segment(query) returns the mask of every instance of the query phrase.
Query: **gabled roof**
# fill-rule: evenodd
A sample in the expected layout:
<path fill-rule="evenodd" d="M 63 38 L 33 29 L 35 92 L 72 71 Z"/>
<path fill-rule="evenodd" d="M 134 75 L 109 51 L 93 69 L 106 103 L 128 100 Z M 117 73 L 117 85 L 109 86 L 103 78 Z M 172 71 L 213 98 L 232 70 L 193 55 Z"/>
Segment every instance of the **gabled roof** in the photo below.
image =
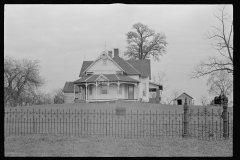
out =
<path fill-rule="evenodd" d="M 127 62 L 129 63 L 136 69 L 140 72 L 142 76 L 149 76 L 150 80 L 151 78 L 151 69 L 150 60 L 146 59 L 147 60 L 128 60 Z"/>
<path fill-rule="evenodd" d="M 150 80 L 151 78 L 151 69 L 150 60 L 128 60 L 126 61 L 124 60 L 120 57 L 116 57 L 112 58 L 125 72 L 128 75 L 137 75 L 141 74 L 141 76 L 149 76 Z M 95 61 L 83 61 L 82 67 L 80 72 L 79 77 L 86 77 L 86 74 L 85 76 L 84 71 Z"/>
<path fill-rule="evenodd" d="M 126 61 L 124 60 L 120 57 L 118 56 L 114 56 L 116 57 L 112 58 L 122 69 L 123 67 L 123 69 L 128 76 L 129 74 L 132 75 L 138 75 L 142 74 L 131 65 Z"/>
<path fill-rule="evenodd" d="M 184 92 L 185 93 L 183 93 L 176 98 L 174 100 L 178 99 L 181 95 L 185 94 L 186 95 L 192 99 L 193 99 L 193 98 Z"/>
<path fill-rule="evenodd" d="M 65 93 L 74 93 L 74 86 L 73 82 L 66 82 L 62 91 Z M 75 91 L 78 92 L 79 90 L 78 86 L 77 88 L 76 86 Z"/>
<path fill-rule="evenodd" d="M 94 63 L 100 59 L 101 59 L 101 58 L 104 54 L 104 58 L 105 57 L 114 63 L 115 63 L 115 64 L 120 70 L 124 71 L 126 70 L 122 69 L 121 65 L 120 67 L 119 64 L 114 61 L 104 50 L 95 60 L 96 61 L 92 61 L 94 62 L 89 65 L 91 66 L 89 66 L 84 70 L 82 71 L 84 72 L 88 70 Z"/>
<path fill-rule="evenodd" d="M 80 77 L 86 77 L 86 76 L 83 71 L 84 71 L 95 61 L 83 61 L 81 70 L 79 76 Z"/>

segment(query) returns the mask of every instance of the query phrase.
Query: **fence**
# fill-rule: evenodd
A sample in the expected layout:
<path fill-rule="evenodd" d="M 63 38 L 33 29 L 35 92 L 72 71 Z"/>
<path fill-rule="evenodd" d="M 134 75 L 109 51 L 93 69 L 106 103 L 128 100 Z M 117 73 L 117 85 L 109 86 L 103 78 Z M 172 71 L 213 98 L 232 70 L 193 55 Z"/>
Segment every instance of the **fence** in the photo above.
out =
<path fill-rule="evenodd" d="M 104 111 L 98 110 L 72 110 L 68 109 L 56 110 L 48 109 L 43 110 L 29 109 L 13 109 L 5 110 L 4 115 L 4 125 L 5 135 L 11 135 L 46 134 L 57 134 L 78 136 L 83 137 L 96 135 L 105 136 L 131 138 L 150 137 L 181 137 L 185 135 L 186 137 L 197 138 L 203 140 L 219 140 L 223 139 L 224 129 L 224 125 L 221 111 L 216 113 L 206 108 L 201 111 L 199 109 L 195 114 L 193 110 L 187 111 L 187 124 L 183 113 L 171 112 L 147 111 L 134 111 L 132 110 L 123 115 L 116 115 L 114 110 L 109 111 L 109 110 Z M 233 124 L 233 117 L 232 113 L 228 113 L 227 122 L 228 127 L 227 132 L 227 137 L 232 138 Z"/>

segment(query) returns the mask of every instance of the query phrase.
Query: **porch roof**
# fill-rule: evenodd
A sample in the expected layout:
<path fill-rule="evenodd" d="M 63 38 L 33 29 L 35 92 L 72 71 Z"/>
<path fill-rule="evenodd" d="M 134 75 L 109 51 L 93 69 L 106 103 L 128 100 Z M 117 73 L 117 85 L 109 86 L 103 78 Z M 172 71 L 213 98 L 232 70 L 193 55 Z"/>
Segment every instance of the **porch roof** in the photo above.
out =
<path fill-rule="evenodd" d="M 139 81 L 124 75 L 116 74 L 118 75 L 114 74 L 101 74 L 104 75 L 108 80 L 109 81 L 115 81 L 130 82 L 139 82 Z M 95 83 L 97 79 L 100 75 L 100 74 L 98 75 L 92 75 L 84 77 L 82 77 L 79 79 L 73 82 L 75 84 L 89 82 L 87 83 L 91 82 Z"/>

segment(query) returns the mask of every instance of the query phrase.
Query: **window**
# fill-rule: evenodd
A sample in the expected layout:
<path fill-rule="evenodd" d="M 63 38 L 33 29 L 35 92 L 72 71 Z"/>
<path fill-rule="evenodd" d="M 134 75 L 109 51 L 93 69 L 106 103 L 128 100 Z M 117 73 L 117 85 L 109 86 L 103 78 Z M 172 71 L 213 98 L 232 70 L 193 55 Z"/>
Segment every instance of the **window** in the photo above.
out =
<path fill-rule="evenodd" d="M 107 85 L 101 85 L 101 93 L 103 94 L 107 94 Z"/>
<path fill-rule="evenodd" d="M 92 86 L 89 86 L 89 95 L 92 95 Z"/>
<path fill-rule="evenodd" d="M 143 96 L 146 96 L 146 83 L 143 83 Z"/>
<path fill-rule="evenodd" d="M 122 94 L 122 86 L 120 84 L 119 89 L 119 94 Z"/>
<path fill-rule="evenodd" d="M 149 88 L 149 92 L 156 92 L 156 88 Z"/>

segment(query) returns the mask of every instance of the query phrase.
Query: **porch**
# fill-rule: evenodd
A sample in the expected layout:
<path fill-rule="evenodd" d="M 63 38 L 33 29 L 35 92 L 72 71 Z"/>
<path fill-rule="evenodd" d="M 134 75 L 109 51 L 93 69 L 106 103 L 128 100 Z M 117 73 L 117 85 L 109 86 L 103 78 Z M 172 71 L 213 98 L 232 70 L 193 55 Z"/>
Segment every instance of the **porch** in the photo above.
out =
<path fill-rule="evenodd" d="M 117 101 L 122 101 L 126 102 L 137 101 L 139 96 L 139 81 L 136 80 L 126 76 L 120 75 L 93 75 L 88 77 L 84 77 L 74 82 L 74 99 L 75 103 L 79 102 L 83 102 L 85 101 L 86 103 L 97 102 L 101 103 L 102 102 L 109 102 L 114 103 Z M 76 93 L 76 88 L 80 92 Z"/>
<path fill-rule="evenodd" d="M 134 103 L 139 101 L 136 99 L 130 100 L 132 99 L 96 99 L 92 100 L 76 100 L 73 102 L 78 103 Z"/>

